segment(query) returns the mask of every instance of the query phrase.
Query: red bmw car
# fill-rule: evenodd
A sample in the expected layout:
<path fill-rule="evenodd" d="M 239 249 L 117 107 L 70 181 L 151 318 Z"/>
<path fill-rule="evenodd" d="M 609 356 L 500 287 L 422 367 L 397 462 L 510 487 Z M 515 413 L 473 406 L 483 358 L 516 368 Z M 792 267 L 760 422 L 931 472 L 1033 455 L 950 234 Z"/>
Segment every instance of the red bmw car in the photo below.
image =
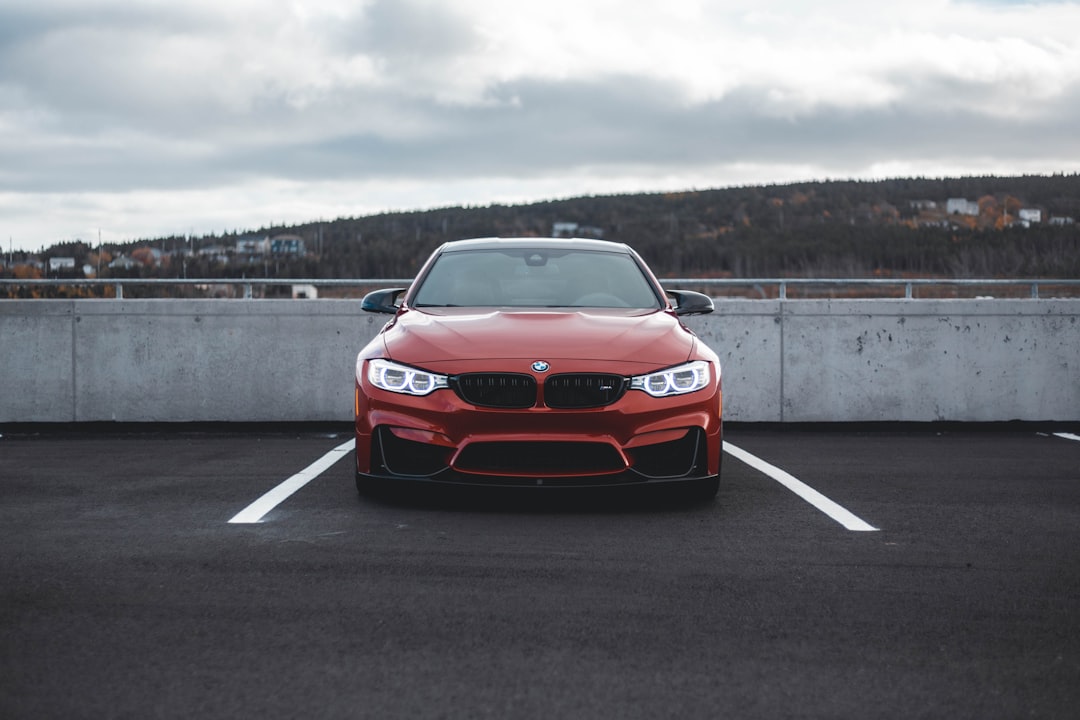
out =
<path fill-rule="evenodd" d="M 712 299 L 696 292 L 665 291 L 639 256 L 626 245 L 604 241 L 573 239 L 477 239 L 446 243 L 432 254 L 410 287 L 375 291 L 363 298 L 363 310 L 394 316 L 357 357 L 355 379 L 356 480 L 362 494 L 375 483 L 413 481 L 499 486 L 595 486 L 677 483 L 703 498 L 716 496 L 721 469 L 722 417 L 721 370 L 717 355 L 680 322 L 679 316 L 713 311 Z"/>

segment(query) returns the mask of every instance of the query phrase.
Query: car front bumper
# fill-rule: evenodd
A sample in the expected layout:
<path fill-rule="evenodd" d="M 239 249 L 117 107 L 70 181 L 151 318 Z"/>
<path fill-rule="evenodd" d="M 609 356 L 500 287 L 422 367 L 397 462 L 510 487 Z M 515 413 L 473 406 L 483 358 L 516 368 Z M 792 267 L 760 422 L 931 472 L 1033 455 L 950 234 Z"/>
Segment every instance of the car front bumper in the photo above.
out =
<path fill-rule="evenodd" d="M 630 391 L 606 407 L 568 410 L 537 406 L 524 409 L 483 408 L 468 404 L 447 388 L 422 397 L 391 393 L 372 387 L 362 377 L 356 384 L 356 466 L 358 477 L 429 481 L 458 484 L 531 486 L 600 486 L 691 481 L 719 476 L 722 438 L 722 394 L 718 377 L 709 388 L 685 395 L 657 399 L 639 391 Z"/>

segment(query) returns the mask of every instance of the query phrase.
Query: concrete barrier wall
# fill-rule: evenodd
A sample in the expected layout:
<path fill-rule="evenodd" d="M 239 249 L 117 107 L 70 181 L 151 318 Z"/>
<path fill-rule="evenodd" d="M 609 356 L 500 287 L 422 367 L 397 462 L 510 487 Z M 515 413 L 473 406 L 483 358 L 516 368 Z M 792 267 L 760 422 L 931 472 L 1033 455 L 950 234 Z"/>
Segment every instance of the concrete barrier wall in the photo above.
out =
<path fill-rule="evenodd" d="M 811 301 L 718 301 L 716 313 L 687 323 L 722 357 L 725 386 L 725 417 L 738 421 L 802 422 L 923 421 L 1077 421 L 1080 414 L 1080 300 L 815 300 Z"/>
<path fill-rule="evenodd" d="M 732 300 L 717 302 L 717 313 L 688 319 L 688 325 L 722 357 L 725 390 L 725 419 L 746 422 L 930 421 L 1080 421 L 1080 300 Z M 380 329 L 387 318 L 362 312 L 358 300 L 193 300 L 0 301 L 0 423 L 64 422 L 347 421 L 352 416 L 352 379 L 356 352 Z"/>

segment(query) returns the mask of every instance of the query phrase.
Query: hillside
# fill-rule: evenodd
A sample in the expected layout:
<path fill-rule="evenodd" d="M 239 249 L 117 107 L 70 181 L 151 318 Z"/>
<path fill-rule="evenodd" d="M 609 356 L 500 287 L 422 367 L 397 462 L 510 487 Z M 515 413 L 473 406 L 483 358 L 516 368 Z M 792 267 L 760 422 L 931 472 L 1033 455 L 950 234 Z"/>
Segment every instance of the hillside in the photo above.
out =
<path fill-rule="evenodd" d="M 433 248 L 444 241 L 477 236 L 545 236 L 564 226 L 573 234 L 596 236 L 633 245 L 661 276 L 802 277 L 938 276 L 1080 278 L 1080 175 L 815 182 L 681 192 L 582 197 L 514 206 L 456 207 L 382 214 L 196 238 L 159 238 L 103 248 L 100 264 L 96 249 L 85 243 L 61 244 L 44 253 L 47 257 L 74 256 L 77 266 L 102 267 L 101 276 L 224 277 L 410 277 Z M 268 239 L 284 236 L 299 240 L 289 252 L 270 253 Z M 266 242 L 262 249 L 237 252 L 239 240 Z M 108 268 L 108 262 L 122 256 L 135 259 L 126 268 Z"/>
<path fill-rule="evenodd" d="M 1080 175 L 1043 177 L 890 180 L 877 182 L 828 182 L 668 193 L 585 197 L 525 205 L 442 209 L 371 216 L 291 228 L 268 228 L 266 234 L 295 233 L 304 238 L 307 248 L 323 249 L 310 271 L 326 277 L 408 277 L 433 247 L 446 240 L 489 235 L 514 236 L 550 235 L 556 223 L 570 223 L 608 240 L 626 242 L 640 251 L 660 275 L 760 277 L 783 276 L 871 276 L 875 274 L 914 274 L 959 277 L 981 276 L 1080 277 L 1080 226 L 1067 220 L 1080 217 Z M 946 214 L 948 198 L 964 198 L 978 205 L 979 215 Z M 1024 227 L 1018 223 L 1021 209 L 1038 209 L 1042 220 Z"/>

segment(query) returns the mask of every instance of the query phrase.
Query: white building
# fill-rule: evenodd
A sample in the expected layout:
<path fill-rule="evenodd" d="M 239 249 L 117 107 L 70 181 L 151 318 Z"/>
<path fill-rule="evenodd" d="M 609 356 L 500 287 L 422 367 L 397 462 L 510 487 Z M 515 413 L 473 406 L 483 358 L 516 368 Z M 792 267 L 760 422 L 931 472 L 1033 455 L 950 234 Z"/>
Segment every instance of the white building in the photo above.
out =
<path fill-rule="evenodd" d="M 269 237 L 248 236 L 237 240 L 236 245 L 236 253 L 239 255 L 263 255 L 268 253 L 270 249 L 270 241 Z"/>
<path fill-rule="evenodd" d="M 948 198 L 946 205 L 946 211 L 948 215 L 957 214 L 975 216 L 979 215 L 979 206 L 977 201 L 968 200 L 964 198 Z"/>
<path fill-rule="evenodd" d="M 142 264 L 127 256 L 120 254 L 107 265 L 111 269 L 129 270 L 142 266 Z"/>
<path fill-rule="evenodd" d="M 61 270 L 74 270 L 75 266 L 75 257 L 53 257 L 49 259 L 49 271 L 53 272 Z"/>
<path fill-rule="evenodd" d="M 554 222 L 552 228 L 552 236 L 557 238 L 561 237 L 570 238 L 574 237 L 602 239 L 604 234 L 603 228 L 575 223 L 569 222 Z"/>

